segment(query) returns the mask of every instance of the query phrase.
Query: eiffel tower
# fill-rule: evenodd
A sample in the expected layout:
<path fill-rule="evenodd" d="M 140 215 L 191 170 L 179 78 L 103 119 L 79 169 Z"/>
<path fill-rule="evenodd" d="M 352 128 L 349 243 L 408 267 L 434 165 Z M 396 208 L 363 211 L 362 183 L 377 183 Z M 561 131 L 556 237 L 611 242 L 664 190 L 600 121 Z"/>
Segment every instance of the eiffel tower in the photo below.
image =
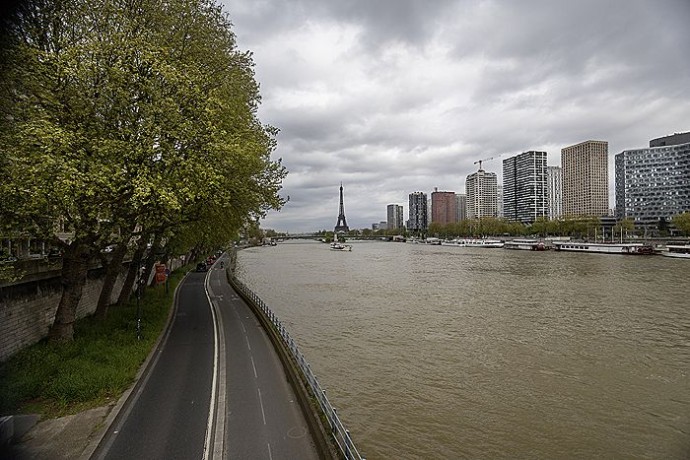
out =
<path fill-rule="evenodd" d="M 349 228 L 347 224 L 344 212 L 343 195 L 343 187 L 341 182 L 340 189 L 340 199 L 339 214 L 337 223 L 334 230 L 335 233 L 349 233 Z"/>

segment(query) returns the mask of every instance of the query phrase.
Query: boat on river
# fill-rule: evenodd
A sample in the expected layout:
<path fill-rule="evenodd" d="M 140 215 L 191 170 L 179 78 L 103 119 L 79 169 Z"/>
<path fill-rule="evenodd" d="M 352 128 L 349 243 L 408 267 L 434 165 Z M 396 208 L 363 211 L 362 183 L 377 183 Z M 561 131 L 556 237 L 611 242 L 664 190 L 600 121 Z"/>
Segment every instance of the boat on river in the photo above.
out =
<path fill-rule="evenodd" d="M 503 248 L 505 244 L 502 240 L 488 239 L 466 239 L 458 241 L 458 245 L 466 247 L 471 247 L 494 248 Z"/>
<path fill-rule="evenodd" d="M 538 240 L 532 239 L 515 239 L 511 241 L 506 241 L 504 247 L 505 249 L 524 250 L 539 251 L 543 251 L 547 249 L 543 242 Z"/>
<path fill-rule="evenodd" d="M 612 254 L 635 255 L 650 255 L 655 254 L 651 246 L 640 243 L 595 243 L 564 241 L 553 241 L 555 251 L 582 252 Z"/>
<path fill-rule="evenodd" d="M 339 251 L 344 251 L 348 252 L 352 250 L 352 246 L 338 242 L 332 242 L 330 245 L 330 250 Z"/>
<path fill-rule="evenodd" d="M 681 258 L 685 258 L 690 259 L 690 244 L 683 245 L 667 245 L 666 250 L 661 252 L 661 255 L 666 257 Z"/>

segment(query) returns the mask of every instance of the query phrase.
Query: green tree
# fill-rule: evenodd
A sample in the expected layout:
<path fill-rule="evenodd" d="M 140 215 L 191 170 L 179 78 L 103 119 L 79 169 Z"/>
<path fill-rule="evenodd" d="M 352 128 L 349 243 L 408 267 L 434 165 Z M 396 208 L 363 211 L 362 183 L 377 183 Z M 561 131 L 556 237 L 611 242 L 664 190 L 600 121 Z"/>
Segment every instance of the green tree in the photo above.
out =
<path fill-rule="evenodd" d="M 532 233 L 538 236 L 546 236 L 548 232 L 548 219 L 544 217 L 538 217 L 532 224 L 530 228 Z"/>
<path fill-rule="evenodd" d="M 429 224 L 428 231 L 428 235 L 430 235 L 434 237 L 440 237 L 442 234 L 444 230 L 443 225 L 437 222 L 432 222 Z"/>
<path fill-rule="evenodd" d="M 619 238 L 622 239 L 627 238 L 629 234 L 634 230 L 634 220 L 628 217 L 621 220 L 617 222 L 613 229 L 613 239 Z"/>
<path fill-rule="evenodd" d="M 276 129 L 261 125 L 256 116 L 259 99 L 258 86 L 254 80 L 250 54 L 237 52 L 229 21 L 211 1 L 118 0 L 104 3 L 93 0 L 75 0 L 63 3 L 38 2 L 28 5 L 14 31 L 2 96 L 8 101 L 0 143 L 0 214 L 18 224 L 29 222 L 32 234 L 64 247 L 62 280 L 63 293 L 50 335 L 54 341 L 69 340 L 89 261 L 107 244 L 127 245 L 141 237 L 162 243 L 187 223 L 207 219 L 214 232 L 228 237 L 244 224 L 284 204 L 278 195 L 285 169 L 269 157 L 275 146 Z M 59 241 L 53 227 L 57 219 L 63 219 L 75 234 L 71 241 Z"/>
<path fill-rule="evenodd" d="M 675 215 L 672 220 L 672 222 L 678 230 L 686 236 L 690 236 L 690 211 L 683 212 L 685 213 Z"/>

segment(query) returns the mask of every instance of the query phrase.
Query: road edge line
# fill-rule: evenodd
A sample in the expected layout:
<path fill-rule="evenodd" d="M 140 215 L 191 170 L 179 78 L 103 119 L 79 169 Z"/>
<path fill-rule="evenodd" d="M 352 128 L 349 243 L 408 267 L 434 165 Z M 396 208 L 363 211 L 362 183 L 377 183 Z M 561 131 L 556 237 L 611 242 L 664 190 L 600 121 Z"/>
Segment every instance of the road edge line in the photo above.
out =
<path fill-rule="evenodd" d="M 159 336 L 151 351 L 135 376 L 134 382 L 129 389 L 125 391 L 111 410 L 106 418 L 100 431 L 82 452 L 80 456 L 80 460 L 87 460 L 92 458 L 98 450 L 99 456 L 95 458 L 103 458 L 103 449 L 101 449 L 101 444 L 116 421 L 119 426 L 122 421 L 126 419 L 134 404 L 138 398 L 158 360 L 159 352 L 164 346 L 168 339 L 179 304 L 178 291 L 185 281 L 189 273 L 188 271 L 177 285 L 173 294 L 173 306 L 169 312 L 165 329 Z M 111 441 L 102 446 L 104 448 L 109 446 L 113 442 Z M 122 412 L 126 405 L 124 412 Z M 128 400 L 132 397 L 131 401 Z"/>

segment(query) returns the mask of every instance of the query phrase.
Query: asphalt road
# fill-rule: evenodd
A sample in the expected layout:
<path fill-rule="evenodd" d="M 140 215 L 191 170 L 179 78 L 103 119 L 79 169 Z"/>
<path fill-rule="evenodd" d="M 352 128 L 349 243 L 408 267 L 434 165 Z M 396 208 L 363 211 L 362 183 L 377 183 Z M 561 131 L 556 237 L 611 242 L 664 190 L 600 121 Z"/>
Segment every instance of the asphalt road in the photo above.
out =
<path fill-rule="evenodd" d="M 149 368 L 142 377 L 94 455 L 97 459 L 268 459 L 317 459 L 318 455 L 300 407 L 287 380 L 281 363 L 268 338 L 250 309 L 228 284 L 223 270 L 218 262 L 208 273 L 190 273 L 179 287 L 177 295 L 177 310 L 167 339 L 162 341 Z"/>
<path fill-rule="evenodd" d="M 270 460 L 287 459 L 318 459 L 318 455 L 299 404 L 287 380 L 281 363 L 268 337 L 251 310 L 227 283 L 224 269 L 213 269 L 210 278 L 209 290 L 211 297 L 219 306 L 225 344 L 227 369 L 226 376 L 227 399 L 225 448 L 229 459 L 266 459 Z"/>
<path fill-rule="evenodd" d="M 184 280 L 177 293 L 177 309 L 169 335 L 161 344 L 152 363 L 153 367 L 139 382 L 133 393 L 136 400 L 130 400 L 123 409 L 123 417 L 112 426 L 101 445 L 106 448 L 97 453 L 96 458 L 115 459 L 187 459 L 202 458 L 210 403 L 211 386 L 213 373 L 214 343 L 213 320 L 204 288 L 205 273 L 191 273 Z"/>

